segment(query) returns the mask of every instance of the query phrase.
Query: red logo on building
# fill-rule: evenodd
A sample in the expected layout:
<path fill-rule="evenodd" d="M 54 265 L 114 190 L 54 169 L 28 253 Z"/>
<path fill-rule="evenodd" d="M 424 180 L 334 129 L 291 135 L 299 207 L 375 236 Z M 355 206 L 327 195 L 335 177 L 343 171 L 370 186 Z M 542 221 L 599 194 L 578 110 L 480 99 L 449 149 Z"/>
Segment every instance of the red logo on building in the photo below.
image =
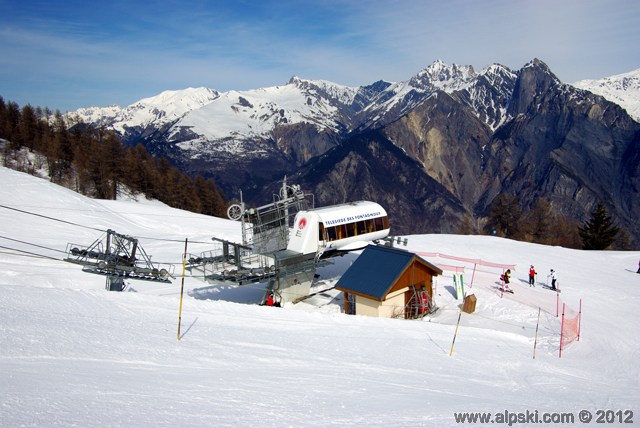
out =
<path fill-rule="evenodd" d="M 306 218 L 303 218 L 299 220 L 298 225 L 298 229 L 302 230 L 303 229 L 305 228 L 307 223 Z"/>

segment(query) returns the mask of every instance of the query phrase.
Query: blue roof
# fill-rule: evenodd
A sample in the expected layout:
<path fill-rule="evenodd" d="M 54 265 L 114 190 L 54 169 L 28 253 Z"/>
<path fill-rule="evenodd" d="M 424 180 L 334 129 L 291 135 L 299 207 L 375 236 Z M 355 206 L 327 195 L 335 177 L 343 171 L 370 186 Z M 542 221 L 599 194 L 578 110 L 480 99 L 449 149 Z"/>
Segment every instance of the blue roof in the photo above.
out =
<path fill-rule="evenodd" d="M 416 257 L 438 273 L 442 273 L 441 270 L 420 258 L 413 253 L 400 249 L 375 245 L 369 245 L 342 276 L 337 283 L 336 287 L 364 295 L 371 296 L 379 300 L 383 299 L 400 275 L 412 262 Z"/>

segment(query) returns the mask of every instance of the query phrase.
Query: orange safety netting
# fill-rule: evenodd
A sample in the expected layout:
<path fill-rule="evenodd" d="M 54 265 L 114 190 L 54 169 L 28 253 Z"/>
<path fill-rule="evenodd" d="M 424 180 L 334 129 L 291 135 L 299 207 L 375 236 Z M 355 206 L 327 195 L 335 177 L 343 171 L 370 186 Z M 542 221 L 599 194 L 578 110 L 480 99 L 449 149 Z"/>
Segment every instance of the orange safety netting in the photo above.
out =
<path fill-rule="evenodd" d="M 580 339 L 580 325 L 581 319 L 582 301 L 580 301 L 580 308 L 578 314 L 567 308 L 566 304 L 563 304 L 561 331 L 559 356 L 561 357 L 563 348 L 572 342 Z"/>
<path fill-rule="evenodd" d="M 440 268 L 441 270 L 446 271 L 453 271 L 457 273 L 464 273 L 465 269 L 465 267 L 463 266 L 459 266 L 447 265 L 439 263 L 436 263 L 436 266 Z"/>
<path fill-rule="evenodd" d="M 578 338 L 578 332 L 580 317 L 578 313 L 574 317 L 570 319 L 565 316 L 562 328 L 562 346 L 564 347 Z"/>
<path fill-rule="evenodd" d="M 480 259 L 476 259 L 453 256 L 435 252 L 417 252 L 414 253 L 423 256 L 431 257 L 435 257 L 460 261 L 475 264 L 483 266 L 499 268 L 508 269 L 515 269 L 515 264 L 502 264 L 490 262 Z"/>

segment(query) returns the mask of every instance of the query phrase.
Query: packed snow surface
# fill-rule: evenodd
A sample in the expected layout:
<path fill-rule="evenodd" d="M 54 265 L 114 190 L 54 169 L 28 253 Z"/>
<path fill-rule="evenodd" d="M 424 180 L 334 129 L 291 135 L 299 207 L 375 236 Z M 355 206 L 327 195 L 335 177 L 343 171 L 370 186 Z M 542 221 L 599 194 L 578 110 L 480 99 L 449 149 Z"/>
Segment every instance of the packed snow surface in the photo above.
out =
<path fill-rule="evenodd" d="M 464 266 L 465 287 L 478 297 L 475 313 L 462 313 L 453 351 L 452 344 L 461 303 L 453 298 L 451 270 L 436 278 L 436 301 L 440 309 L 433 316 L 420 320 L 382 319 L 342 314 L 342 294 L 331 288 L 358 254 L 333 259 L 333 263 L 321 269 L 312 290 L 321 292 L 303 302 L 279 308 L 259 306 L 264 286 L 235 287 L 210 285 L 186 274 L 179 341 L 177 336 L 184 240 L 189 239 L 188 253 L 198 254 L 210 248 L 211 237 L 240 241 L 240 225 L 236 222 L 180 211 L 150 200 L 92 200 L 44 180 L 0 167 L 0 344 L 0 426 L 152 426 L 156 427 L 235 426 L 455 426 L 455 412 L 568 412 L 577 415 L 581 409 L 594 413 L 600 409 L 636 411 L 633 421 L 640 419 L 640 344 L 636 334 L 640 301 L 639 252 L 587 252 L 518 242 L 489 236 L 409 235 L 407 249 L 516 265 L 512 282 L 515 293 L 502 295 L 497 289 L 501 269 L 436 257 L 426 259 L 435 264 Z M 68 243 L 91 245 L 107 228 L 136 238 L 156 263 L 174 263 L 176 276 L 172 284 L 130 281 L 124 293 L 106 291 L 103 276 L 82 272 L 81 266 L 60 261 Z M 556 317 L 558 295 L 542 286 L 551 267 L 559 272 L 560 298 L 575 314 L 582 298 L 581 338 L 558 353 L 561 318 Z M 527 284 L 529 264 L 534 264 L 539 273 L 535 289 Z M 534 360 L 538 307 L 541 314 Z"/>

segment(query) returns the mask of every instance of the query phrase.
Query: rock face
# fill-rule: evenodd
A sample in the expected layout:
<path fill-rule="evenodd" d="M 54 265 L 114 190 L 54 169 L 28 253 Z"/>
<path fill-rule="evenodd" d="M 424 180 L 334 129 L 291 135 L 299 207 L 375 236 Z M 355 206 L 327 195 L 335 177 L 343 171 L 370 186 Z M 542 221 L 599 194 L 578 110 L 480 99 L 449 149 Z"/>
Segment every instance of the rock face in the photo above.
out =
<path fill-rule="evenodd" d="M 500 192 L 517 196 L 521 209 L 530 209 L 539 196 L 549 200 L 554 210 L 582 222 L 601 200 L 618 225 L 628 230 L 634 245 L 640 246 L 640 126 L 618 105 L 592 93 L 560 82 L 543 62 L 535 59 L 516 72 L 496 63 L 477 74 L 471 66 L 450 66 L 437 61 L 406 82 L 394 83 L 380 81 L 368 86 L 350 88 L 328 82 L 293 79 L 285 86 L 241 92 L 220 93 L 210 90 L 195 90 L 183 96 L 171 92 L 171 99 L 180 98 L 183 107 L 197 105 L 180 115 L 154 98 L 136 104 L 137 116 L 106 109 L 102 118 L 92 109 L 91 123 L 111 124 L 131 144 L 141 142 L 153 153 L 167 157 L 186 171 L 215 178 L 228 197 L 235 197 L 241 189 L 246 202 L 260 204 L 271 201 L 273 183 L 286 176 L 315 194 L 317 206 L 359 199 L 375 200 L 388 209 L 396 234 L 458 231 L 462 224 L 471 224 L 486 215 L 493 200 Z M 141 112 L 153 112 L 153 118 L 141 121 Z"/>
<path fill-rule="evenodd" d="M 611 211 L 615 211 L 617 220 L 637 236 L 640 231 L 632 219 L 640 215 L 640 205 L 637 201 L 640 182 L 638 171 L 638 159 L 640 147 L 640 126 L 620 107 L 588 92 L 560 83 L 543 63 L 536 61 L 521 70 L 510 105 L 509 114 L 512 119 L 496 131 L 489 147 L 491 154 L 485 170 L 499 179 L 501 191 L 517 195 L 523 201 L 533 201 L 538 195 L 549 199 L 555 209 L 571 217 L 584 220 L 601 199 Z"/>
<path fill-rule="evenodd" d="M 424 172 L 422 164 L 409 156 L 399 147 L 393 144 L 381 131 L 371 131 L 358 134 L 304 166 L 297 174 L 291 177 L 292 182 L 302 183 L 307 188 L 313 188 L 316 204 L 320 206 L 356 200 L 369 200 L 383 203 L 390 216 L 394 233 L 403 234 L 415 230 L 433 230 L 437 227 L 443 233 L 455 233 L 459 220 L 465 216 L 466 210 L 457 198 L 443 186 Z"/>

